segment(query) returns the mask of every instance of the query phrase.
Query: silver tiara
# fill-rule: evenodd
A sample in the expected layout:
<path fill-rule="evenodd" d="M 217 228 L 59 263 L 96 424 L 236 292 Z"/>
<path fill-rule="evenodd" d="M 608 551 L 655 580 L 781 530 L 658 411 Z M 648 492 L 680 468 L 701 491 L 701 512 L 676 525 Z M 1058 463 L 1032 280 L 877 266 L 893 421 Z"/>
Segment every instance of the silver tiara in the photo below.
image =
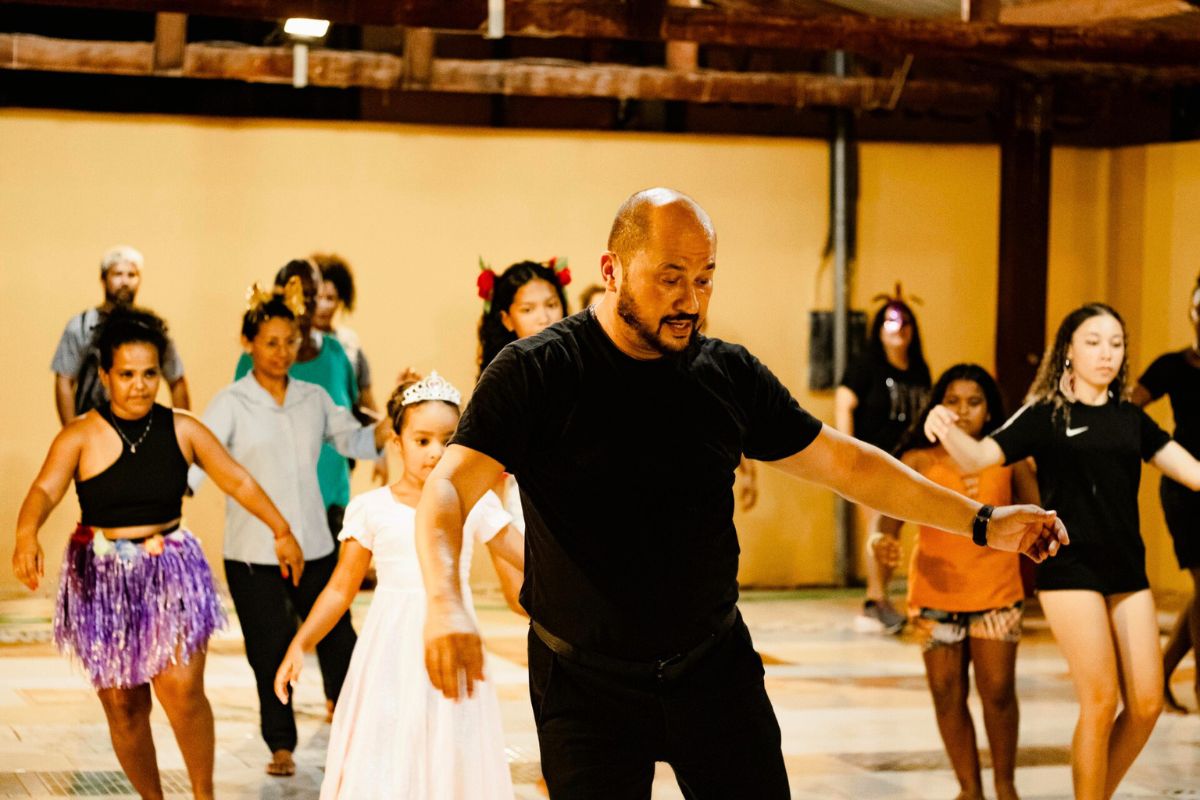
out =
<path fill-rule="evenodd" d="M 430 375 L 404 390 L 402 397 L 402 407 L 425 401 L 438 400 L 457 405 L 461 403 L 461 392 L 442 377 L 435 371 L 431 371 Z"/>

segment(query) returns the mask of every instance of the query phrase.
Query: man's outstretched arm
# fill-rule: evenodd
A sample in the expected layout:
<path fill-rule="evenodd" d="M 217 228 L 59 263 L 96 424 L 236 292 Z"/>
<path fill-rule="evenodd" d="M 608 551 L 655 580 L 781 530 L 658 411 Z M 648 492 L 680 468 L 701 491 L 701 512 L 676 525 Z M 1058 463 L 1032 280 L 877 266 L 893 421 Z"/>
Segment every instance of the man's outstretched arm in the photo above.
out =
<path fill-rule="evenodd" d="M 463 601 L 459 572 L 464 520 L 483 494 L 500 479 L 504 466 L 488 456 L 460 445 L 451 445 L 427 479 L 416 512 L 416 543 L 427 599 L 425 634 L 425 663 L 431 682 L 449 699 L 458 699 L 464 691 L 466 696 L 472 695 L 474 681 L 483 679 L 483 652 L 479 634 Z"/>
<path fill-rule="evenodd" d="M 771 464 L 788 474 L 826 487 L 849 499 L 897 519 L 907 520 L 970 537 L 974 519 L 981 506 L 979 502 L 933 483 L 877 448 L 824 426 L 815 440 L 801 452 Z M 988 545 L 996 549 L 1023 553 L 1038 562 L 1057 553 L 1058 549 L 1069 542 L 1066 530 L 1054 512 L 1030 505 L 1011 505 L 996 508 L 988 526 Z"/>

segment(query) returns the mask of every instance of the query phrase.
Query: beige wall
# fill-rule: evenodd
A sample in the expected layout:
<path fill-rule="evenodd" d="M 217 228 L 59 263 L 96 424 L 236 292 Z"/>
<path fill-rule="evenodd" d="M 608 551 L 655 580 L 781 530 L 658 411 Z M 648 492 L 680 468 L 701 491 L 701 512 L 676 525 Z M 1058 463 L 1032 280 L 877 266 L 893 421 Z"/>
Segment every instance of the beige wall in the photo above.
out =
<path fill-rule="evenodd" d="M 0 307 L 12 331 L 20 331 L 0 408 L 8 427 L 0 444 L 0 549 L 9 550 L 17 507 L 57 427 L 47 364 L 65 319 L 98 299 L 97 259 L 108 246 L 125 241 L 142 249 L 147 260 L 140 300 L 168 318 L 184 358 L 197 410 L 228 382 L 237 353 L 237 328 L 246 285 L 267 279 L 286 259 L 318 249 L 341 251 L 356 268 L 362 300 L 351 322 L 367 345 L 381 392 L 403 365 L 439 370 L 466 389 L 473 379 L 476 259 L 480 254 L 498 267 L 524 257 L 569 256 L 576 279 L 570 294 L 593 280 L 612 211 L 632 191 L 654 183 L 676 186 L 695 195 L 715 217 L 720 235 L 718 290 L 711 311 L 711 333 L 748 344 L 819 417 L 831 419 L 831 396 L 805 390 L 808 310 L 830 306 L 830 264 L 821 260 L 826 224 L 826 150 L 821 142 L 746 138 L 492 131 L 360 124 L 239 121 L 0 111 Z M 918 309 L 934 371 L 964 359 L 992 366 L 999 152 L 994 148 L 872 144 L 863 147 L 860 249 L 852 301 L 860 308 L 899 279 L 926 302 Z M 813 584 L 832 581 L 831 497 L 760 468 L 760 506 L 741 517 L 744 583 L 759 585 Z M 1126 152 L 1055 151 L 1051 317 L 1065 296 L 1109 290 L 1109 253 L 1127 245 L 1108 241 L 1110 174 Z M 207 485 L 184 511 L 219 564 L 222 499 Z M 1182 270 L 1181 223 L 1143 238 L 1165 271 Z M 72 493 L 42 531 L 52 570 L 78 511 Z M 1173 149 L 1146 152 L 1147 171 L 1180 195 Z M 1162 278 L 1157 271 L 1143 283 L 1142 302 Z M 1184 298 L 1187 289 L 1171 276 L 1172 297 Z M 1181 340 L 1174 329 L 1161 331 L 1162 342 Z M 14 586 L 6 568 L 0 586 Z"/>

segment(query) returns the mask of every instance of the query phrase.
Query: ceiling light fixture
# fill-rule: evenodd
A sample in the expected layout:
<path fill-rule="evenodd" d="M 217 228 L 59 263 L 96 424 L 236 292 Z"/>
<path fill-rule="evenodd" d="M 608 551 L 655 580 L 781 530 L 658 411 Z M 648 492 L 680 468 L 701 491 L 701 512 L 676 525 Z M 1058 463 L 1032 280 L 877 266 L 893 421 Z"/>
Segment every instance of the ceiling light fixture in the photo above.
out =
<path fill-rule="evenodd" d="M 293 37 L 307 39 L 319 39 L 325 37 L 331 24 L 328 20 L 304 18 L 288 18 L 284 24 L 284 32 Z"/>
<path fill-rule="evenodd" d="M 309 45 L 318 43 L 327 35 L 330 25 L 328 20 L 305 18 L 288 18 L 283 24 L 283 32 L 293 41 L 293 88 L 303 88 L 308 85 L 308 65 Z"/>

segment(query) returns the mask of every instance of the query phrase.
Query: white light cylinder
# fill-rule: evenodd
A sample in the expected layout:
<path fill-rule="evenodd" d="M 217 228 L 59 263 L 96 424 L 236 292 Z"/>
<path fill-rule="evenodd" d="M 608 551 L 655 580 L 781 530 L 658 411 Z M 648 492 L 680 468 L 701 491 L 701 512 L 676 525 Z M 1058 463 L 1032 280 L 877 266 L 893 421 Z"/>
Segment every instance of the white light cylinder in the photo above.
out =
<path fill-rule="evenodd" d="M 307 44 L 298 43 L 293 46 L 293 86 L 298 89 L 306 87 L 308 83 L 308 58 L 309 50 Z"/>

